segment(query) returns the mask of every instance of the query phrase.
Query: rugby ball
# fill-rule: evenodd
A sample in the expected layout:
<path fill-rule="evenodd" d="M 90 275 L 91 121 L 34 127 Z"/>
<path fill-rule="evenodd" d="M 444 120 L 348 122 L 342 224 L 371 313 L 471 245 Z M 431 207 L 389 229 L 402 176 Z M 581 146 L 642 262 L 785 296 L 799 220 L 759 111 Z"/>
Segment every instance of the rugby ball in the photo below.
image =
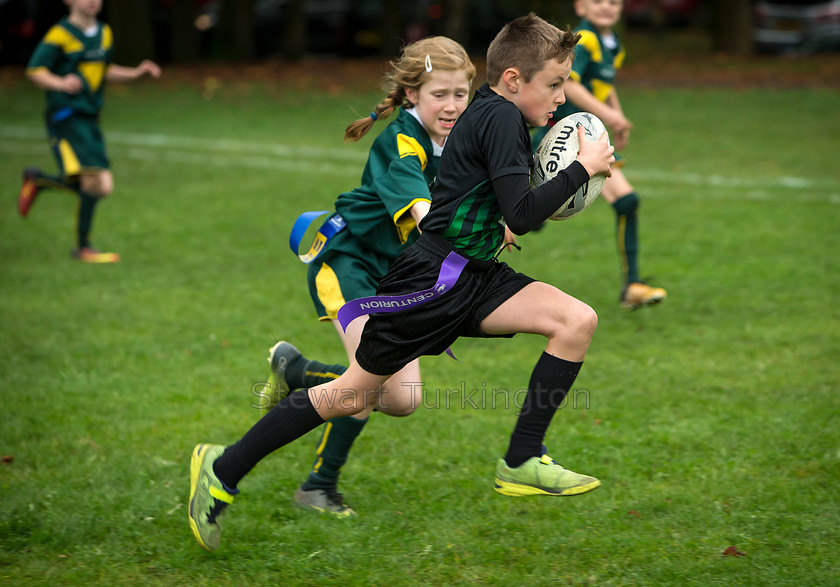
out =
<path fill-rule="evenodd" d="M 584 127 L 586 140 L 596 142 L 606 130 L 602 121 L 593 114 L 586 112 L 577 112 L 562 119 L 552 126 L 540 143 L 534 154 L 535 163 L 531 176 L 531 187 L 535 188 L 549 181 L 574 161 L 579 151 L 579 140 L 577 128 L 580 124 Z M 548 218 L 552 220 L 566 220 L 578 214 L 588 207 L 599 195 L 606 178 L 602 175 L 596 175 L 580 187 L 576 193 L 559 209 Z"/>

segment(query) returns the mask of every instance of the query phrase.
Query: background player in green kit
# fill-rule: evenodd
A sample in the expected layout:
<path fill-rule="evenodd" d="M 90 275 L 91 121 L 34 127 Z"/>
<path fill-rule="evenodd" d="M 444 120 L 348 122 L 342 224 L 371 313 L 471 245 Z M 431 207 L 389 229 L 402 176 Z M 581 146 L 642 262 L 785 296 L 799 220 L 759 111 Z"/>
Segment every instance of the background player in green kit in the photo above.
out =
<path fill-rule="evenodd" d="M 147 74 L 156 78 L 160 76 L 160 67 L 147 59 L 134 68 L 112 64 L 113 36 L 109 25 L 96 20 L 103 0 L 65 0 L 70 13 L 50 29 L 36 48 L 25 72 L 31 81 L 46 91 L 47 106 L 45 115 L 49 140 L 60 171 L 57 176 L 51 176 L 34 167 L 25 169 L 18 204 L 19 214 L 27 216 L 41 188 L 55 188 L 72 191 L 79 197 L 76 246 L 71 253 L 74 257 L 87 263 L 111 263 L 119 261 L 119 254 L 97 251 L 90 243 L 90 234 L 97 201 L 113 192 L 113 179 L 99 122 L 99 114 L 103 104 L 105 82 L 131 81 Z"/>
<path fill-rule="evenodd" d="M 346 129 L 345 139 L 356 141 L 369 131 L 376 120 L 388 118 L 396 109 L 398 117 L 387 125 L 373 142 L 359 187 L 338 197 L 334 207 L 347 226 L 330 239 L 308 269 L 309 290 L 320 320 L 333 322 L 352 362 L 365 320 L 356 320 L 344 331 L 335 318 L 339 309 L 348 300 L 374 295 L 379 281 L 400 251 L 418 237 L 417 225 L 427 212 L 431 201 L 430 191 L 437 174 L 438 162 L 451 129 L 467 105 L 475 68 L 462 46 L 447 37 L 434 37 L 418 41 L 405 47 L 400 58 L 393 62 L 384 84 L 388 93 L 369 116 L 354 122 Z M 361 432 L 372 410 L 371 406 L 359 413 L 327 422 L 317 447 L 316 458 L 308 478 L 294 494 L 296 505 L 343 517 L 354 514 L 337 490 L 339 472 L 355 439 Z M 336 379 L 346 367 L 308 360 L 291 344 L 282 340 L 270 349 L 271 378 L 269 384 L 270 393 L 280 395 L 291 389 L 307 388 Z M 397 416 L 409 416 L 422 401 L 417 383 L 421 381 L 419 363 L 416 358 L 387 380 L 377 405 L 378 411 Z"/>
<path fill-rule="evenodd" d="M 540 225 L 595 174 L 609 175 L 614 158 L 606 133 L 596 142 L 587 141 L 579 128 L 580 148 L 576 161 L 540 187 L 530 189 L 530 174 L 534 163 L 528 126 L 544 126 L 557 106 L 564 101 L 563 85 L 570 74 L 576 35 L 564 32 L 532 14 L 509 22 L 490 44 L 487 55 L 487 83 L 481 86 L 449 135 L 432 192 L 432 206 L 419 225 L 423 233 L 397 257 L 376 289 L 380 302 L 397 299 L 414 301 L 396 304 L 400 311 L 376 310 L 366 322 L 354 359 L 338 379 L 289 395 L 232 445 L 198 444 L 191 453 L 189 517 L 192 533 L 203 549 L 214 550 L 220 542 L 220 518 L 239 491 L 236 485 L 266 456 L 331 419 L 356 414 L 378 401 L 380 386 L 419 356 L 440 354 L 460 337 L 510 337 L 522 332 L 544 336 L 547 345 L 532 371 L 525 398 L 505 456 L 496 461 L 495 491 L 508 496 L 542 495 L 563 496 L 583 494 L 600 487 L 600 480 L 565 469 L 542 451 L 542 440 L 554 414 L 574 382 L 598 322 L 593 308 L 554 287 L 517 272 L 496 257 L 505 240 L 505 223 L 514 234 L 524 234 Z M 357 303 L 349 302 L 347 307 L 362 309 Z"/>
<path fill-rule="evenodd" d="M 557 109 L 549 124 L 577 111 L 588 111 L 599 117 L 611 131 L 616 150 L 620 151 L 627 143 L 632 125 L 624 116 L 614 83 L 617 70 L 623 65 L 625 50 L 613 28 L 620 19 L 623 0 L 575 0 L 575 10 L 581 21 L 575 29 L 582 37 L 576 48 L 571 76 L 566 88 L 567 101 Z M 617 156 L 618 162 L 600 193 L 614 209 L 617 220 L 617 244 L 621 265 L 622 288 L 619 296 L 621 306 L 628 310 L 660 302 L 668 295 L 664 289 L 650 286 L 640 280 L 638 264 L 638 217 L 639 197 L 620 169 L 622 161 Z M 548 126 L 533 131 L 532 140 L 534 149 L 546 134 Z"/>

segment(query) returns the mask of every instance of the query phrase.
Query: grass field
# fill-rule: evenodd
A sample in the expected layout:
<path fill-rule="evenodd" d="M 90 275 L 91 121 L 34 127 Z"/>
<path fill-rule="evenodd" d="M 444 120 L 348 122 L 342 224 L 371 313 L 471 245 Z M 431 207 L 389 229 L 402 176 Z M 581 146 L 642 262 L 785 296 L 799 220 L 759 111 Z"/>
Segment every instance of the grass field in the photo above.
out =
<path fill-rule="evenodd" d="M 423 358 L 425 405 L 407 420 L 374 416 L 343 473 L 343 492 L 360 517 L 338 522 L 292 508 L 292 494 L 308 470 L 317 433 L 272 455 L 241 483 L 242 494 L 229 512 L 221 548 L 210 555 L 195 545 L 186 520 L 189 453 L 196 442 L 233 443 L 256 419 L 251 387 L 267 377 L 266 350 L 278 337 L 293 341 L 309 356 L 340 362 L 343 354 L 332 327 L 316 323 L 304 282 L 305 270 L 286 247 L 291 221 L 304 210 L 329 208 L 337 194 L 356 185 L 370 140 L 342 145 L 343 126 L 376 103 L 378 92 L 289 90 L 276 83 L 224 83 L 212 96 L 170 77 L 168 81 L 112 88 L 103 121 L 116 181 L 115 194 L 98 209 L 93 242 L 123 254 L 118 266 L 85 266 L 70 260 L 75 202 L 63 193 L 44 193 L 25 221 L 15 211 L 21 169 L 29 163 L 55 169 L 41 130 L 41 94 L 22 82 L 4 84 L 0 112 L 0 330 L 0 453 L 14 459 L 0 465 L 0 582 L 10 585 L 408 585 L 412 584 L 629 585 L 837 585 L 840 581 L 840 308 L 840 200 L 838 91 L 630 87 L 621 98 L 636 126 L 624 169 L 642 197 L 642 271 L 671 292 L 661 306 L 630 314 L 619 311 L 613 213 L 600 201 L 582 216 L 519 239 L 524 249 L 506 258 L 515 268 L 558 286 L 592 305 L 600 315 L 599 329 L 569 402 L 555 417 L 546 441 L 554 456 L 571 468 L 598 476 L 604 486 L 590 495 L 564 499 L 500 497 L 491 490 L 495 460 L 503 453 L 517 413 L 503 392 L 523 388 L 542 346 L 537 336 L 493 341 L 461 340 L 453 348 L 463 365 L 442 356 Z M 730 546 L 746 556 L 723 555 Z"/>

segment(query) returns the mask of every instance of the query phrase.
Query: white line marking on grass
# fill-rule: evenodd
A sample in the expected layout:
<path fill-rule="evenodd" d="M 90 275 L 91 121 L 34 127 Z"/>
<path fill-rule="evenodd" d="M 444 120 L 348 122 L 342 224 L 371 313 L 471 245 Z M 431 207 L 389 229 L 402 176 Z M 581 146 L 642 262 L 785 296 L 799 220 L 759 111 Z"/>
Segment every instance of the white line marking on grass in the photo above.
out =
<path fill-rule="evenodd" d="M 745 189 L 753 188 L 758 189 L 774 189 L 827 190 L 836 191 L 840 190 L 840 181 L 825 177 L 820 177 L 812 179 L 786 176 L 773 178 L 769 177 L 757 179 L 728 177 L 717 175 L 705 175 L 690 173 L 684 173 L 664 172 L 651 169 L 634 169 L 625 169 L 625 175 L 644 181 L 651 182 L 679 184 L 720 188 Z"/>
<path fill-rule="evenodd" d="M 172 135 L 106 131 L 106 140 L 110 150 L 134 160 L 172 162 L 184 164 L 267 169 L 292 172 L 345 175 L 360 176 L 360 165 L 367 158 L 367 151 L 276 143 L 265 143 L 219 138 L 204 138 Z M 632 180 L 655 184 L 651 188 L 645 187 L 644 192 L 655 197 L 664 197 L 674 192 L 662 189 L 662 185 L 675 186 L 709 187 L 713 189 L 702 197 L 714 197 L 720 190 L 740 190 L 742 199 L 760 201 L 775 200 L 780 197 L 770 190 L 798 190 L 797 198 L 806 201 L 817 201 L 840 204 L 840 181 L 826 177 L 808 178 L 784 176 L 753 179 L 691 173 L 680 173 L 641 168 L 631 168 L 625 172 Z M 0 139 L 10 139 L 0 143 L 0 153 L 40 153 L 46 138 L 44 130 L 34 127 L 0 126 Z M 42 143 L 36 148 L 30 148 L 32 142 Z"/>
<path fill-rule="evenodd" d="M 43 142 L 38 144 L 34 143 L 12 142 L 4 142 L 0 141 L 0 152 L 12 154 L 39 155 L 48 154 L 46 139 Z"/>
<path fill-rule="evenodd" d="M 360 165 L 336 164 L 321 160 L 310 160 L 235 154 L 203 153 L 154 148 L 153 149 L 127 148 L 119 146 L 108 148 L 113 160 L 115 154 L 120 158 L 140 161 L 231 168 L 268 170 L 295 173 L 346 176 L 361 176 Z M 0 142 L 0 153 L 20 155 L 45 155 L 47 152 L 44 144 L 17 142 Z"/>
<path fill-rule="evenodd" d="M 251 168 L 266 169 L 311 174 L 351 175 L 360 176 L 361 172 L 358 165 L 344 165 L 321 161 L 253 156 L 195 153 L 165 149 L 151 151 L 135 148 L 130 148 L 124 151 L 126 157 L 135 160 L 198 165 L 231 168 Z"/>
<path fill-rule="evenodd" d="M 365 161 L 367 152 L 329 148 L 323 148 L 306 145 L 288 145 L 268 143 L 257 143 L 226 139 L 182 137 L 157 134 L 149 135 L 140 135 L 132 133 L 118 132 L 108 132 L 106 136 L 106 142 L 126 146 L 132 146 L 153 148 L 158 147 L 170 149 L 190 149 L 194 150 L 241 154 L 251 153 L 263 156 L 268 155 L 287 158 L 328 159 L 361 162 Z"/>
<path fill-rule="evenodd" d="M 309 145 L 290 145 L 274 143 L 264 143 L 211 137 L 205 138 L 158 134 L 135 133 L 116 131 L 105 131 L 105 142 L 110 145 L 181 149 L 230 153 L 252 153 L 264 156 L 293 157 L 342 160 L 357 162 L 365 162 L 368 150 L 355 149 L 348 145 L 346 149 L 317 147 Z M 31 127 L 0 126 L 0 138 L 6 138 L 24 140 L 46 140 L 45 130 Z"/>
<path fill-rule="evenodd" d="M 652 186 L 645 185 L 641 198 L 672 199 L 685 197 L 686 194 L 676 183 L 672 182 L 667 186 L 660 184 Z M 751 190 L 739 190 L 738 201 L 767 202 L 778 202 L 779 200 L 790 199 L 790 195 L 780 194 L 777 190 L 774 194 L 767 190 L 755 189 Z M 812 191 L 800 191 L 793 197 L 799 202 L 821 202 L 840 206 L 840 193 L 824 193 L 818 190 Z M 702 198 L 707 199 L 732 199 L 731 193 L 724 189 L 718 189 L 700 194 L 696 190 L 703 188 L 692 184 L 690 188 L 695 191 L 688 196 L 694 199 Z"/>

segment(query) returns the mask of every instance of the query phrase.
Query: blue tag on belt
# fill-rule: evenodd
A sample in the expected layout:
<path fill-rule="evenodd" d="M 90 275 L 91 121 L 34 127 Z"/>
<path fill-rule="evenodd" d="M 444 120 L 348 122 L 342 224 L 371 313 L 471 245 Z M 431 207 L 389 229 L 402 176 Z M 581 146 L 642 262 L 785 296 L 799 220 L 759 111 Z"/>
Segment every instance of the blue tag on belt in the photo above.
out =
<path fill-rule="evenodd" d="M 295 221 L 290 235 L 289 244 L 291 249 L 303 263 L 310 263 L 322 252 L 323 248 L 330 239 L 346 227 L 346 223 L 340 215 L 335 213 L 324 222 L 318 230 L 308 251 L 301 255 L 299 251 L 300 243 L 308 229 L 318 217 L 328 213 L 328 211 L 312 211 L 301 214 Z"/>
<path fill-rule="evenodd" d="M 51 122 L 59 122 L 65 120 L 73 115 L 74 111 L 74 107 L 66 107 L 54 112 L 50 118 Z"/>

